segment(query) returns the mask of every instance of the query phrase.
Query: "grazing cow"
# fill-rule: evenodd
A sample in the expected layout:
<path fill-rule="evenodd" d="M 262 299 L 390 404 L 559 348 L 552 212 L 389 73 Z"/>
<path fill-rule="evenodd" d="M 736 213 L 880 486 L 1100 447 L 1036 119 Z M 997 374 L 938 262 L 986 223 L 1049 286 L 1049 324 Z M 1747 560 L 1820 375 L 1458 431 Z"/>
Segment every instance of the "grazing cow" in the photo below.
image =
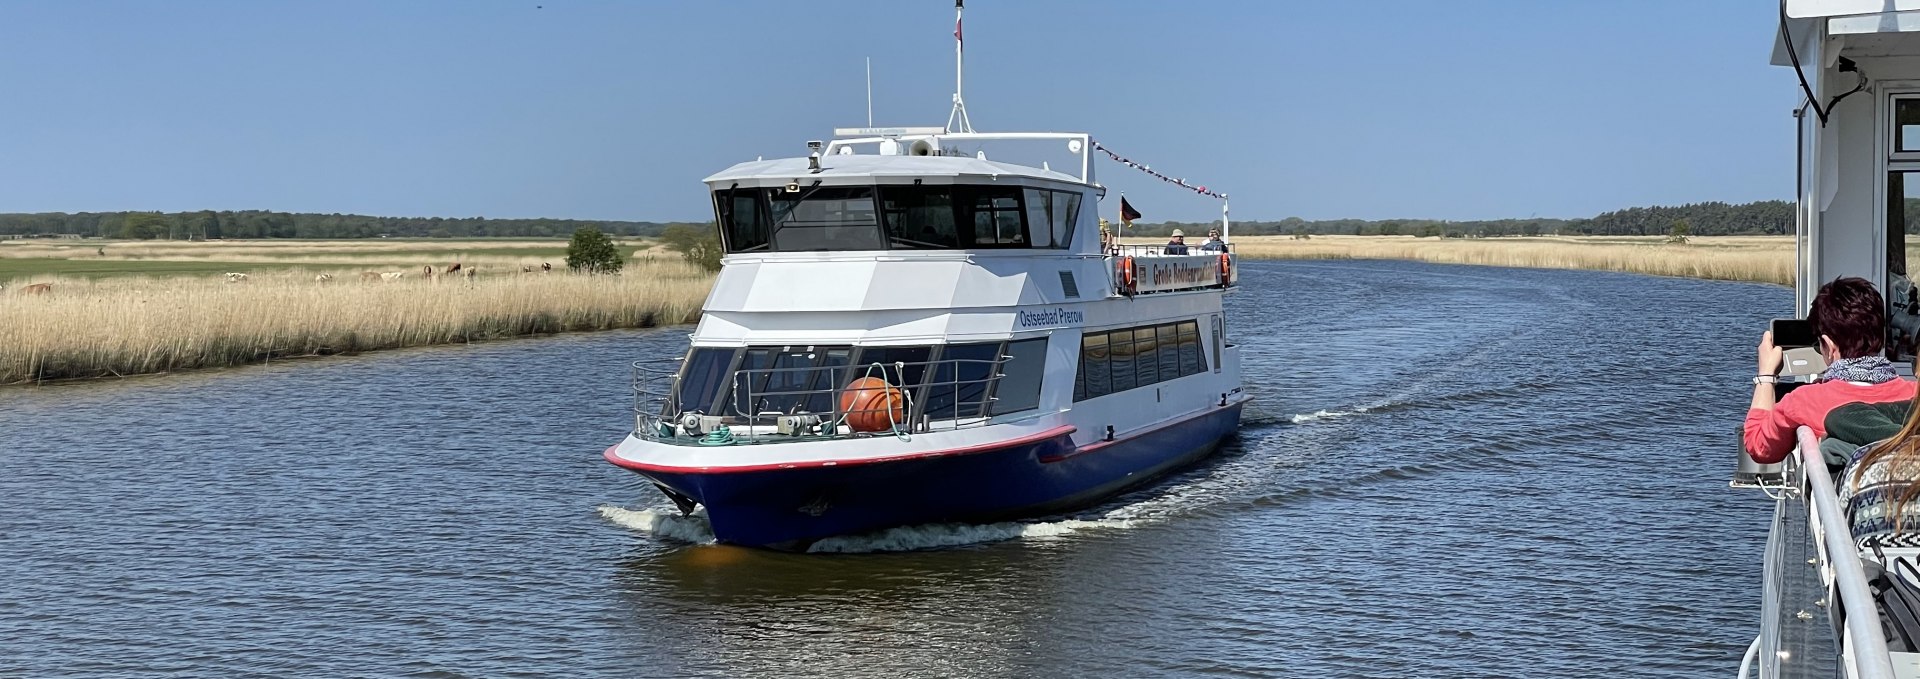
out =
<path fill-rule="evenodd" d="M 382 280 L 388 282 L 397 281 L 404 277 L 405 272 L 387 272 L 379 274 L 381 279 Z"/>
<path fill-rule="evenodd" d="M 39 295 L 49 293 L 52 287 L 52 283 L 39 283 L 25 286 L 21 291 L 22 294 Z"/>
<path fill-rule="evenodd" d="M 466 267 L 464 270 L 462 275 L 469 281 L 473 280 L 477 274 L 477 267 Z"/>
<path fill-rule="evenodd" d="M 434 271 L 430 264 L 423 267 L 423 276 L 430 279 L 434 277 Z"/>
<path fill-rule="evenodd" d="M 225 282 L 230 283 L 244 282 L 248 280 L 248 274 L 236 272 L 225 273 Z"/>
<path fill-rule="evenodd" d="M 371 271 L 362 271 L 359 277 L 364 281 L 376 281 L 382 279 L 382 273 Z"/>
<path fill-rule="evenodd" d="M 314 280 L 317 282 L 327 282 L 332 281 L 335 277 L 331 274 L 323 273 L 317 275 Z"/>
<path fill-rule="evenodd" d="M 543 272 L 551 272 L 552 268 L 550 263 L 543 262 L 541 268 Z"/>
<path fill-rule="evenodd" d="M 444 269 L 442 274 L 453 274 L 462 271 L 463 267 L 463 264 L 459 262 L 455 262 Z"/>
<path fill-rule="evenodd" d="M 522 268 L 522 273 L 532 273 L 535 268 L 530 265 L 524 265 Z"/>

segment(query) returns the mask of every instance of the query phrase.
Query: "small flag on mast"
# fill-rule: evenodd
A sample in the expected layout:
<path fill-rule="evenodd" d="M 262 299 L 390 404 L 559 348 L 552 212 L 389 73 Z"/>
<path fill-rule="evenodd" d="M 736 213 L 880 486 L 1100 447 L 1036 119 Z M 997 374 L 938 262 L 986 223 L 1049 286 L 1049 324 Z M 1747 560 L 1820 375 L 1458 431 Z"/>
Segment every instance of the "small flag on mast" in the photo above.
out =
<path fill-rule="evenodd" d="M 958 13 L 963 7 L 963 0 L 956 0 L 956 24 L 954 34 L 956 41 L 961 43 L 962 47 L 964 43 L 962 35 L 962 20 Z"/>
<path fill-rule="evenodd" d="M 1120 215 L 1123 226 L 1130 227 L 1132 222 L 1141 218 L 1143 215 L 1133 208 L 1122 194 L 1120 204 Z"/>

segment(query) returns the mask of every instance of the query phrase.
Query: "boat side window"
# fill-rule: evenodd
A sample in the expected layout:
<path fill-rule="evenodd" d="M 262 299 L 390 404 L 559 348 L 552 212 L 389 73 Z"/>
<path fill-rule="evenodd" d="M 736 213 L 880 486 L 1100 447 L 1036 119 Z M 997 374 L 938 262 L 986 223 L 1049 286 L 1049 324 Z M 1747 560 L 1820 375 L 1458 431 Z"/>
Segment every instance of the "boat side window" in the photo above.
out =
<path fill-rule="evenodd" d="M 1204 353 L 1201 349 L 1196 321 L 1184 321 L 1178 324 L 1178 339 L 1180 370 L 1182 376 L 1206 372 L 1208 368 Z"/>
<path fill-rule="evenodd" d="M 731 365 L 735 352 L 732 348 L 695 347 L 691 349 L 684 363 L 676 397 L 680 411 L 696 411 L 707 412 L 711 409 L 718 390 L 725 380 L 726 372 Z"/>
<path fill-rule="evenodd" d="M 823 187 L 803 188 L 796 193 L 774 188 L 767 191 L 771 215 L 773 245 L 779 251 L 850 251 L 883 249 L 874 197 L 874 188 L 869 186 L 842 187 Z"/>
<path fill-rule="evenodd" d="M 1038 407 L 1046 362 L 1048 338 L 1040 337 L 1009 342 L 1005 350 L 1006 361 L 998 368 L 1001 375 L 996 382 L 991 411 L 991 415 L 1001 415 L 1034 409 Z"/>
<path fill-rule="evenodd" d="M 1040 248 L 1054 247 L 1053 234 L 1049 225 L 1053 222 L 1051 215 L 1052 210 L 1051 191 L 1040 189 L 1028 188 L 1023 191 L 1026 222 L 1030 227 L 1031 247 Z"/>
<path fill-rule="evenodd" d="M 943 348 L 936 362 L 936 369 L 928 389 L 924 411 L 929 418 L 938 420 L 971 418 L 981 415 L 987 400 L 987 385 L 1002 348 L 1002 342 L 950 345 Z"/>
<path fill-rule="evenodd" d="M 1087 332 L 1082 337 L 1081 357 L 1076 386 L 1076 401 L 1105 395 L 1111 392 L 1108 338 L 1105 332 Z"/>
<path fill-rule="evenodd" d="M 956 249 L 961 247 L 960 236 L 954 220 L 953 186 L 879 186 L 882 216 L 890 247 L 908 249 Z"/>
<path fill-rule="evenodd" d="M 1207 372 L 1207 360 L 1201 349 L 1197 321 L 1185 321 L 1083 334 L 1074 400 L 1085 400 Z"/>
<path fill-rule="evenodd" d="M 718 223 L 728 252 L 741 252 L 770 249 L 771 243 L 764 205 L 762 191 L 758 189 L 722 189 L 714 192 Z"/>
<path fill-rule="evenodd" d="M 1920 252 L 1920 242 L 1913 239 L 1920 234 L 1920 152 L 1920 113 L 1920 97 L 1904 97 L 1893 98 L 1893 132 L 1887 159 L 1885 226 L 1887 269 L 1884 291 L 1887 299 L 1887 312 L 1885 352 L 1891 358 L 1902 361 L 1914 356 L 1916 342 L 1920 342 L 1920 290 L 1913 267 Z"/>
<path fill-rule="evenodd" d="M 1061 248 L 1070 247 L 1081 199 L 1081 193 L 1065 191 L 1052 191 L 1050 197 L 1051 202 L 1050 225 L 1054 246 Z"/>
<path fill-rule="evenodd" d="M 968 197 L 963 203 L 961 222 L 971 225 L 971 248 L 1027 247 L 1028 243 L 1021 205 L 1021 190 L 1017 187 L 1001 187 L 969 186 L 961 194 Z"/>
<path fill-rule="evenodd" d="M 1136 358 L 1133 346 L 1133 329 L 1123 329 L 1107 332 L 1109 345 L 1111 388 L 1112 392 L 1126 391 L 1135 387 L 1137 375 L 1135 366 Z"/>

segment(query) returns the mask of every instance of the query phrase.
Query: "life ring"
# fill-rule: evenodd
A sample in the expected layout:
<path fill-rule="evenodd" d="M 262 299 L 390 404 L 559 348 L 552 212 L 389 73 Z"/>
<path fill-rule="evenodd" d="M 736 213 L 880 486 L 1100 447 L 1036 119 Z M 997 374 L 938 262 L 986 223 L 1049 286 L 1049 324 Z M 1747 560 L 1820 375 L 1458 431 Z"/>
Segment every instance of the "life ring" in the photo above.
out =
<path fill-rule="evenodd" d="M 1124 256 L 1119 259 L 1119 275 L 1122 294 L 1133 295 L 1136 289 L 1134 266 L 1134 258 L 1130 256 Z"/>
<path fill-rule="evenodd" d="M 1228 252 L 1221 252 L 1219 255 L 1219 272 L 1220 286 L 1225 287 L 1231 285 L 1231 261 Z"/>

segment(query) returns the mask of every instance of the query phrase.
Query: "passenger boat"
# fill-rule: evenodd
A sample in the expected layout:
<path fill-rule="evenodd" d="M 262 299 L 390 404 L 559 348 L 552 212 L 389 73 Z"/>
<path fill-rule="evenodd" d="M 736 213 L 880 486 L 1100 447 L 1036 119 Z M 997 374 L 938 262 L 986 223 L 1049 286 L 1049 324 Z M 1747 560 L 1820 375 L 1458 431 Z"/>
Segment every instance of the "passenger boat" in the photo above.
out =
<path fill-rule="evenodd" d="M 703 508 L 718 542 L 796 550 L 824 537 L 930 522 L 979 522 L 1038 515 L 1084 506 L 1199 460 L 1237 429 L 1247 397 L 1239 383 L 1240 351 L 1229 339 L 1221 302 L 1240 277 L 1233 252 L 1106 245 L 1097 226 L 1096 206 L 1107 192 L 1094 178 L 1094 140 L 1085 133 L 974 133 L 958 94 L 948 127 L 845 129 L 829 142 L 809 142 L 807 156 L 740 163 L 707 178 L 726 255 L 684 358 L 634 364 L 635 430 L 603 456 L 647 478 L 685 512 Z M 1008 160 L 1022 148 L 1065 159 L 1061 166 Z"/>
<path fill-rule="evenodd" d="M 1908 235 L 1920 231 L 1910 215 L 1920 196 L 1920 53 L 1920 3 L 1913 0 L 1783 0 L 1771 63 L 1797 70 L 1803 105 L 1793 111 L 1797 128 L 1796 313 L 1804 317 L 1821 282 L 1853 275 L 1877 282 L 1888 295 L 1889 349 L 1904 355 L 1920 328 L 1920 300 L 1910 279 L 1911 247 Z M 1920 548 L 1887 548 L 1864 552 L 1856 546 L 1832 477 L 1810 429 L 1801 428 L 1797 449 L 1782 464 L 1757 466 L 1743 454 L 1733 485 L 1759 489 L 1773 500 L 1773 518 L 1765 552 L 1759 630 L 1741 662 L 1740 676 L 1885 678 L 1920 676 L 1920 654 L 1891 651 L 1866 574 L 1870 562 L 1920 558 Z"/>

